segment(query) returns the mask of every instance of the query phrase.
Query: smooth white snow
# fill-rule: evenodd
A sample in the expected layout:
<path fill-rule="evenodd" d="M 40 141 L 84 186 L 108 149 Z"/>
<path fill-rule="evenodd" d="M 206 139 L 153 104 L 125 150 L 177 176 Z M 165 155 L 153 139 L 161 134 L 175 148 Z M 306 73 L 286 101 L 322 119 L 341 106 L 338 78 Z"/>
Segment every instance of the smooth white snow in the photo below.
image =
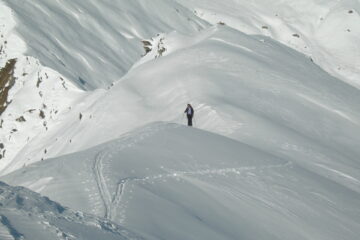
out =
<path fill-rule="evenodd" d="M 214 24 L 220 22 L 246 33 L 257 35 L 266 35 L 301 52 L 310 57 L 320 66 L 333 75 L 359 88 L 360 86 L 360 50 L 358 42 L 360 41 L 360 2 L 357 0 L 347 0 L 343 1 L 331 0 L 308 0 L 304 1 L 282 0 L 265 1 L 261 0 L 255 0 L 251 1 L 241 0 L 209 1 L 201 0 L 178 0 L 183 4 L 194 11 L 197 16 Z"/>

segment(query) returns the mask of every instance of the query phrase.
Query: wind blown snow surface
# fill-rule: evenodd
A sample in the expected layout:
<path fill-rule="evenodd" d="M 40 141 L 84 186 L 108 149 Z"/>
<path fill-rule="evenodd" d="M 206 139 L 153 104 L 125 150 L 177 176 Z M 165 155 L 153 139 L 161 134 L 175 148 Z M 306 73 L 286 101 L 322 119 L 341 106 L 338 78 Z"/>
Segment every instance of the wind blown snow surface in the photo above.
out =
<path fill-rule="evenodd" d="M 305 54 L 327 71 L 345 81 L 359 88 L 360 68 L 360 50 L 358 42 L 360 41 L 360 2 L 357 0 L 345 0 L 341 1 L 333 0 L 324 1 L 320 0 L 307 0 L 303 1 L 283 0 L 263 1 L 265 0 L 252 0 L 251 2 L 244 0 L 208 1 L 204 0 L 178 0 L 183 4 L 194 11 L 197 16 L 212 23 L 216 23 L 221 22 L 248 34 L 265 35 L 283 43 Z"/>
<path fill-rule="evenodd" d="M 37 193 L 35 193 L 21 187 L 12 187 L 0 182 L 0 240 L 22 240 L 26 239 L 37 240 L 59 239 L 64 240 L 73 240 L 104 239 L 113 240 L 144 239 L 107 220 L 91 216 L 78 211 L 72 211 L 50 200 L 46 197 L 42 197 Z"/>
<path fill-rule="evenodd" d="M 173 1 L 161 0 L 146 1 L 134 0 L 101 1 L 97 0 L 78 1 L 68 0 L 57 1 L 49 0 L 24 1 L 19 0 L 3 0 L 15 13 L 19 24 L 16 29 L 27 42 L 27 54 L 37 58 L 48 67 L 60 72 L 84 89 L 93 89 L 99 87 L 105 88 L 126 73 L 130 68 L 143 55 L 143 47 L 141 41 L 155 36 L 159 33 L 177 30 L 184 33 L 194 32 L 209 24 L 197 17 L 192 12 Z"/>
<path fill-rule="evenodd" d="M 7 199 L 0 209 L 0 235 L 7 239 L 57 239 L 47 234 L 58 234 L 58 239 L 136 239 L 140 236 L 147 239 L 358 239 L 360 223 L 360 104 L 358 83 L 359 69 L 359 1 L 328 1 L 308 0 L 297 3 L 293 1 L 273 1 L 265 5 L 262 1 L 142 0 L 100 1 L 0 0 L 0 91 L 9 95 L 0 105 L 4 110 L 0 117 L 0 174 L 7 183 L 26 187 L 49 197 L 57 202 L 74 210 L 66 209 L 65 225 L 61 212 L 50 210 L 50 215 L 33 212 L 38 201 L 46 207 L 50 201 L 26 190 L 25 198 L 34 199 L 25 211 L 13 196 L 24 190 L 3 185 L 1 199 Z M 189 101 L 195 107 L 195 129 L 184 127 L 183 110 Z M 105 231 L 102 227 L 88 228 L 104 221 L 113 226 L 111 231 Z M 96 215 L 79 220 L 76 210 Z M 43 232 L 42 220 L 49 224 L 50 233 Z M 68 228 L 75 221 L 83 227 Z M 107 238 L 95 234 L 111 234 Z"/>
<path fill-rule="evenodd" d="M 316 169 L 306 169 L 291 161 L 275 156 L 229 138 L 175 124 L 155 123 L 141 128 L 118 139 L 85 151 L 31 165 L 2 178 L 11 184 L 22 185 L 40 192 L 72 208 L 102 216 L 118 223 L 148 239 L 304 239 L 333 240 L 342 239 L 358 239 L 360 214 L 358 207 L 360 203 L 360 194 L 318 174 Z"/>

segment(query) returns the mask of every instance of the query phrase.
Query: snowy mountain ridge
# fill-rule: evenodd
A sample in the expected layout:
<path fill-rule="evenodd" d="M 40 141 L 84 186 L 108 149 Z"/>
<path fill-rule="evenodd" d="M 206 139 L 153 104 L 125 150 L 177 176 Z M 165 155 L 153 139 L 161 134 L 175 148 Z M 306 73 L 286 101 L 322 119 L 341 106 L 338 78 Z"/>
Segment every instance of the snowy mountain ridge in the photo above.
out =
<path fill-rule="evenodd" d="M 90 120 L 95 115 L 94 110 L 86 109 L 107 94 L 105 90 L 98 89 L 93 92 L 85 91 L 76 88 L 91 88 L 112 85 L 129 71 L 129 75 L 138 66 L 161 55 L 164 56 L 195 45 L 211 35 L 211 23 L 223 23 L 252 34 L 264 34 L 302 51 L 316 60 L 317 56 L 326 54 L 335 56 L 331 51 L 351 51 L 346 62 L 358 63 L 355 44 L 358 36 L 354 31 L 348 37 L 349 44 L 335 46 L 329 50 L 309 47 L 305 49 L 303 45 L 327 46 L 310 37 L 311 33 L 304 32 L 301 36 L 309 36 L 308 43 L 294 41 L 293 35 L 289 40 L 285 35 L 290 36 L 290 32 L 282 28 L 271 27 L 270 35 L 263 32 L 270 29 L 259 28 L 260 19 L 269 19 L 268 15 L 273 13 L 282 19 L 281 25 L 307 26 L 300 21 L 314 22 L 316 13 L 321 14 L 327 9 L 339 11 L 348 8 L 347 16 L 358 17 L 358 8 L 355 2 L 347 1 L 342 4 L 333 2 L 320 6 L 317 1 L 309 1 L 311 17 L 305 18 L 297 12 L 301 8 L 297 5 L 293 6 L 289 0 L 281 4 L 275 3 L 266 12 L 257 1 L 251 7 L 240 1 L 229 1 L 221 6 L 215 1 L 210 4 L 200 1 L 175 1 L 171 2 L 159 0 L 154 5 L 146 2 L 133 1 L 131 5 L 126 1 L 120 1 L 110 8 L 108 2 L 91 1 L 86 4 L 72 1 L 56 2 L 42 0 L 23 3 L 22 1 L 4 1 L 12 10 L 2 5 L 6 24 L 1 32 L 3 54 L 0 55 L 3 67 L 8 59 L 19 58 L 15 75 L 17 86 L 21 86 L 26 82 L 32 81 L 31 86 L 41 86 L 39 90 L 24 88 L 23 92 L 16 87 L 11 90 L 8 102 L 15 98 L 18 104 L 11 104 L 2 116 L 3 126 L 0 130 L 3 144 L 1 155 L 3 168 L 16 157 L 29 156 L 29 151 L 35 151 L 37 156 L 32 156 L 36 161 L 54 156 L 65 150 L 62 154 L 80 150 L 114 138 L 131 129 L 149 122 L 144 120 L 138 124 L 121 129 L 116 136 L 110 135 L 90 143 L 82 144 L 67 150 L 62 147 L 42 146 L 35 137 L 48 135 L 50 143 L 61 137 L 45 133 L 60 121 L 67 125 L 57 128 L 56 132 L 67 129 L 79 120 L 83 120 L 86 111 Z M 199 102 L 199 110 L 205 114 L 212 113 L 219 125 L 204 128 L 230 136 L 233 128 L 238 128 L 243 124 L 237 120 L 223 119 L 212 108 Z M 326 64 L 325 69 L 335 70 L 336 63 L 329 56 L 316 63 Z M 39 58 L 41 62 L 54 69 L 35 70 L 41 64 L 31 57 L 21 57 L 26 53 Z M 262 70 L 263 66 L 248 65 L 256 71 L 251 78 L 266 77 Z M 316 99 L 302 94 L 304 100 L 323 107 L 330 108 Z M 74 134 L 69 134 L 60 141 L 70 143 L 79 130 L 73 130 Z M 192 100 L 194 96 L 183 96 L 176 108 Z M 355 119 L 339 109 L 332 111 L 348 119 Z M 292 9 L 299 22 L 289 18 L 287 9 Z M 48 79 L 50 74 L 55 80 L 50 79 L 48 87 L 40 84 L 44 79 Z M 179 121 L 165 116 L 154 120 Z M 182 83 L 178 82 L 177 89 L 185 93 L 190 89 L 181 89 Z M 24 114 L 35 121 L 17 122 L 25 118 Z M 241 48 L 249 53 L 241 44 L 235 43 L 234 48 Z M 206 8 L 219 11 L 205 14 Z M 60 84 L 69 85 L 71 90 L 61 87 Z M 225 46 L 230 41 L 219 39 Z M 345 80 L 356 84 L 349 77 Z M 22 159 L 22 165 L 30 163 Z M 349 69 L 358 67 L 348 64 Z M 57 90 L 57 94 L 52 94 L 53 89 Z M 114 57 L 119 60 L 110 62 Z M 310 79 L 317 76 L 307 75 Z M 61 26 L 70 26 L 63 30 Z M 245 14 L 240 19 L 239 13 Z M 16 25 L 17 20 L 23 24 Z M 343 25 L 349 21 L 341 21 Z M 46 32 L 53 33 L 46 36 Z M 52 148 L 58 150 L 48 151 Z M 266 26 L 270 27 L 271 21 Z M 115 99 L 120 103 L 121 99 Z"/>
<path fill-rule="evenodd" d="M 165 1 L 159 1 L 164 11 L 172 10 L 162 18 L 163 23 L 136 19 L 140 16 L 151 19 L 156 13 L 152 4 L 146 3 L 145 5 L 138 3 L 131 4 L 117 3 L 118 11 L 126 13 L 121 19 L 116 18 L 116 8 L 109 8 L 108 3 L 93 1 L 99 9 L 104 9 L 108 13 L 104 20 L 101 15 L 93 12 L 95 6 L 71 1 L 67 3 L 53 2 L 33 2 L 11 1 L 5 3 L 13 9 L 1 4 L 5 24 L 1 30 L 2 52 L 0 59 L 0 65 L 5 67 L 8 60 L 18 58 L 16 66 L 17 72 L 13 71 L 13 78 L 17 79 L 16 86 L 11 89 L 7 102 L 17 99 L 18 104 L 11 104 L 2 116 L 1 139 L 1 164 L 3 168 L 14 158 L 20 149 L 27 148 L 27 143 L 49 129 L 65 114 L 70 124 L 76 119 L 82 118 L 82 114 L 78 111 L 70 111 L 82 99 L 88 99 L 87 105 L 96 100 L 97 96 L 102 95 L 105 90 L 99 89 L 94 92 L 84 92 L 81 88 L 105 87 L 119 78 L 140 58 L 144 51 L 141 40 L 153 36 L 162 30 L 167 31 L 175 29 L 184 32 L 191 32 L 208 24 L 194 16 L 190 18 L 189 13 L 179 5 L 170 4 Z M 47 68 L 43 68 L 39 62 L 31 57 L 23 56 L 25 52 L 40 59 L 44 63 L 57 71 Z M 96 30 L 97 36 L 109 36 L 101 39 L 89 37 L 89 32 Z M 104 21 L 108 24 L 104 30 L 102 27 L 92 28 L 100 23 L 104 26 Z M 31 118 L 31 121 L 23 121 L 19 123 L 16 119 Z M 73 8 L 72 18 L 68 18 L 68 10 Z M 41 159 L 46 158 L 47 148 L 40 150 L 45 155 Z M 52 36 L 44 37 L 46 32 L 52 32 Z M 78 42 L 79 44 L 75 52 L 73 44 Z M 25 86 L 35 86 L 39 89 L 30 89 Z M 55 10 L 55 18 L 48 18 Z M 74 26 L 63 30 L 62 26 Z M 23 24 L 15 24 L 20 19 Z M 178 17 L 174 18 L 173 13 L 177 13 Z M 38 18 L 30 17 L 39 14 Z M 116 57 L 117 61 L 109 62 Z M 45 14 L 46 22 L 41 14 Z M 49 83 L 46 87 L 42 82 Z M 56 72 L 61 71 L 65 76 Z M 81 38 L 74 39 L 74 35 Z M 123 27 L 119 29 L 114 25 Z M 60 29 L 53 28 L 58 25 Z M 55 89 L 57 94 L 52 94 Z M 27 41 L 25 45 L 24 36 Z"/>
<path fill-rule="evenodd" d="M 17 33 L 23 38 L 27 39 L 27 46 L 26 53 L 38 59 L 47 66 L 63 74 L 69 79 L 80 87 L 85 89 L 106 88 L 126 73 L 136 61 L 140 59 L 144 51 L 141 41 L 155 36 L 159 33 L 166 33 L 175 30 L 182 33 L 191 33 L 210 25 L 174 1 L 170 2 L 165 0 L 147 1 L 133 1 L 121 0 L 116 2 L 91 0 L 86 2 L 76 1 L 17 1 L 2 1 L 11 8 L 17 20 L 20 24 L 16 26 Z"/>
<path fill-rule="evenodd" d="M 340 239 L 355 240 L 359 234 L 360 215 L 357 209 L 360 203 L 360 139 L 359 50 L 359 4 L 357 0 L 333 1 L 308 0 L 297 3 L 289 0 L 268 2 L 233 0 L 221 1 L 183 0 L 169 1 L 165 0 L 147 1 L 140 0 L 98 1 L 2 0 L 0 4 L 0 115 L 0 179 L 10 184 L 23 186 L 47 196 L 64 206 L 71 207 L 70 218 L 64 222 L 58 212 L 40 216 L 41 221 L 32 215 L 33 200 L 49 205 L 29 190 L 24 195 L 31 200 L 24 219 L 18 205 L 13 216 L 7 203 L 17 202 L 13 197 L 0 208 L 0 236 L 10 239 L 220 239 Z M 195 107 L 195 129 L 182 126 L 185 122 L 184 109 L 189 102 Z M 130 229 L 123 232 L 91 227 L 94 222 L 103 222 L 105 217 L 114 229 Z M 5 199 L 20 189 L 5 186 Z M 77 210 L 94 215 L 82 220 L 77 217 Z M 46 222 L 53 226 L 50 235 L 41 230 Z M 28 226 L 27 230 L 21 226 L 24 221 L 41 223 Z M 69 221 L 79 227 L 69 228 Z"/>
<path fill-rule="evenodd" d="M 356 0 L 334 1 L 323 1 L 319 0 L 303 1 L 282 0 L 270 1 L 255 0 L 250 3 L 244 0 L 213 1 L 197 0 L 179 0 L 186 6 L 194 10 L 197 16 L 213 24 L 221 22 L 248 34 L 257 35 L 265 35 L 270 37 L 307 55 L 313 61 L 334 76 L 343 80 L 359 88 L 360 66 L 360 50 L 357 43 L 360 41 L 360 2 Z"/>

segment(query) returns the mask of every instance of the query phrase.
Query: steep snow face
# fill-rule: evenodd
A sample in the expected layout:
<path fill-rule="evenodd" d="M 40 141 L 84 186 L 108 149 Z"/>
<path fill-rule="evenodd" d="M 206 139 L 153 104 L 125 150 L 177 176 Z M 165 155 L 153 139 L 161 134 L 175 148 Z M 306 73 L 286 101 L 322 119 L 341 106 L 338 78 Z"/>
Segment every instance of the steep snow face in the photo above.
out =
<path fill-rule="evenodd" d="M 92 95 L 79 90 L 75 85 L 60 74 L 52 69 L 42 66 L 36 58 L 22 55 L 26 52 L 26 45 L 15 30 L 16 24 L 12 11 L 7 7 L 0 3 L 1 20 L 0 35 L 0 113 L 0 168 L 4 168 L 29 141 L 56 125 L 56 121 L 61 120 L 64 115 L 71 117 L 71 109 L 73 105 L 78 104 L 88 95 Z"/>
<path fill-rule="evenodd" d="M 16 26 L 16 22 L 13 16 L 12 10 L 1 2 L 0 3 L 0 13 L 1 11 L 0 19 L 1 23 L 0 26 L 0 68 L 4 67 L 6 63 L 9 59 L 13 59 L 23 55 L 26 50 L 26 43 L 18 35 L 14 30 L 15 26 Z"/>
<path fill-rule="evenodd" d="M 335 240 L 340 239 L 355 240 L 359 237 L 360 217 L 358 209 L 360 202 L 360 194 L 347 186 L 336 183 L 337 179 L 331 176 L 322 177 L 316 167 L 306 169 L 301 167 L 293 161 L 283 159 L 234 140 L 207 132 L 175 124 L 155 123 L 139 129 L 126 135 L 121 138 L 85 151 L 38 163 L 22 169 L 2 178 L 10 183 L 25 186 L 49 196 L 67 206 L 104 217 L 121 224 L 148 239 L 265 239 L 273 240 L 302 239 Z"/>
<path fill-rule="evenodd" d="M 3 0 L 15 13 L 17 20 L 16 30 L 26 42 L 27 48 L 26 54 L 39 59 L 41 63 L 61 73 L 83 89 L 105 88 L 125 74 L 128 70 L 145 52 L 141 40 L 150 38 L 164 32 L 177 31 L 184 33 L 190 33 L 201 29 L 208 24 L 180 5 L 173 1 L 160 0 L 152 1 L 129 0 L 113 1 L 109 0 L 103 1 L 94 0 L 84 1 L 76 1 L 68 0 L 64 1 L 42 0 L 29 1 L 15 0 Z"/>
<path fill-rule="evenodd" d="M 19 187 L 12 187 L 0 182 L 0 238 L 3 240 L 47 240 L 51 239 L 72 240 L 92 240 L 105 239 L 114 240 L 143 239 L 129 231 L 107 220 L 96 217 L 77 211 L 73 211 L 64 207 L 59 204 L 26 189 Z"/>
<path fill-rule="evenodd" d="M 320 0 L 308 0 L 304 1 L 282 0 L 269 1 L 257 0 L 250 1 L 242 0 L 208 1 L 202 0 L 178 0 L 190 9 L 194 10 L 198 16 L 212 23 L 216 23 L 221 22 L 248 34 L 264 35 L 269 36 L 309 56 L 320 66 L 333 75 L 360 88 L 360 50 L 358 42 L 360 42 L 360 2 L 357 0 L 347 0 L 343 1 L 331 0 L 326 1 Z"/>
<path fill-rule="evenodd" d="M 1 113 L 0 124 L 0 168 L 5 167 L 15 157 L 19 150 L 25 147 L 29 141 L 35 138 L 40 134 L 44 134 L 51 128 L 66 115 L 67 118 L 72 117 L 70 113 L 73 105 L 78 104 L 88 95 L 80 90 L 61 75 L 53 70 L 42 66 L 36 59 L 29 57 L 20 57 L 15 60 L 13 64 L 8 66 L 12 67 L 9 78 L 14 83 L 8 91 L 5 102 L 7 105 L 4 112 Z M 8 89 L 4 88 L 2 94 Z"/>

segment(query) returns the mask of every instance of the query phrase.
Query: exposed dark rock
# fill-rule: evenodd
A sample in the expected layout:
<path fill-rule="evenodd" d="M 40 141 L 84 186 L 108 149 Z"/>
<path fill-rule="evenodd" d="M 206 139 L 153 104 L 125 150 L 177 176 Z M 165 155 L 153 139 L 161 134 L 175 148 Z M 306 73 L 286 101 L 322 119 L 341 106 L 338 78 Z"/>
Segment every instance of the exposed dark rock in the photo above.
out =
<path fill-rule="evenodd" d="M 16 63 L 16 59 L 11 59 L 6 63 L 5 67 L 0 70 L 0 115 L 5 111 L 7 107 L 10 102 L 8 100 L 8 95 L 9 91 L 15 83 L 15 77 L 13 76 Z"/>
<path fill-rule="evenodd" d="M 15 120 L 18 122 L 26 122 L 26 118 L 25 120 L 24 116 L 22 116 L 18 118 Z"/>
<path fill-rule="evenodd" d="M 40 118 L 44 119 L 45 118 L 45 114 L 44 111 L 40 110 L 39 117 L 40 115 Z"/>

